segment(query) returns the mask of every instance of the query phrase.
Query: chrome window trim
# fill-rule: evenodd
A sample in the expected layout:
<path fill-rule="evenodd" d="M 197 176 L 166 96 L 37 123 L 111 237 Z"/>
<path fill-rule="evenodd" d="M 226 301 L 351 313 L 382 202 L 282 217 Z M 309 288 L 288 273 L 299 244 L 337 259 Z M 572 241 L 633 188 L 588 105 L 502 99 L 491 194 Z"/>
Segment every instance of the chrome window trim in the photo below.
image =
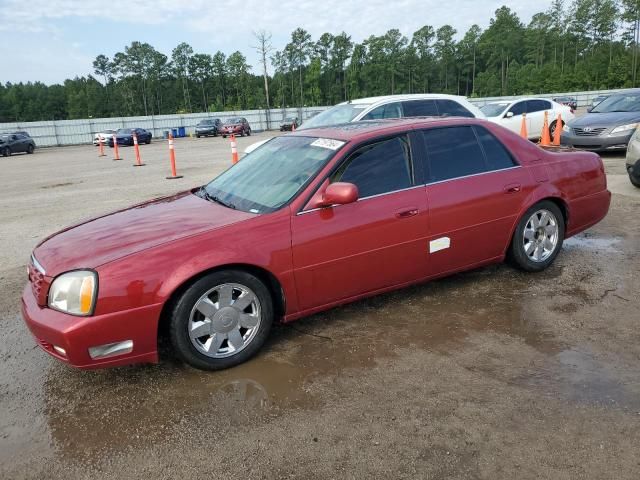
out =
<path fill-rule="evenodd" d="M 41 274 L 45 275 L 46 273 L 44 268 L 37 260 L 33 254 L 31 256 L 31 261 L 33 265 Z"/>
<path fill-rule="evenodd" d="M 514 165 L 513 167 L 509 167 L 505 168 L 490 170 L 473 174 L 462 176 L 431 182 L 428 182 L 424 185 L 428 186 L 431 185 L 436 185 L 442 183 L 468 178 L 499 172 L 522 168 L 522 165 Z"/>
<path fill-rule="evenodd" d="M 418 188 L 423 188 L 426 186 L 423 184 L 419 185 L 416 185 L 409 187 L 401 189 L 369 196 L 360 198 L 357 199 L 355 203 L 392 194 L 400 192 L 412 190 Z M 302 215 L 308 213 L 329 208 L 334 208 L 339 207 L 344 205 L 337 204 L 332 205 L 324 207 L 318 207 L 313 209 L 307 210 L 303 210 L 296 213 L 296 216 Z"/>
<path fill-rule="evenodd" d="M 457 180 L 469 178 L 499 172 L 522 168 L 522 165 L 515 165 L 512 167 L 492 170 L 469 175 L 431 182 L 406 188 L 360 198 L 355 202 L 358 202 L 370 199 L 419 188 L 424 188 L 429 186 Z M 342 206 L 342 205 L 335 204 L 327 207 L 318 207 L 313 209 L 298 211 L 295 216 L 303 215 L 312 212 L 329 208 L 334 208 Z"/>

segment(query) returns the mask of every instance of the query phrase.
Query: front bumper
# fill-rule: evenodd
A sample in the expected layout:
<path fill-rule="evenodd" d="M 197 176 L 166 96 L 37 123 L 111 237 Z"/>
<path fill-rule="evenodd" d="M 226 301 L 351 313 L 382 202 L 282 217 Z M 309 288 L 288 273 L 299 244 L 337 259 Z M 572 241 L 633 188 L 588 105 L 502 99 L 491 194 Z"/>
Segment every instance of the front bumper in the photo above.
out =
<path fill-rule="evenodd" d="M 233 128 L 223 128 L 221 131 L 222 134 L 227 135 L 236 134 L 240 134 L 243 132 L 243 128 L 241 127 L 237 127 Z"/>
<path fill-rule="evenodd" d="M 612 135 L 608 134 L 589 136 L 579 136 L 574 134 L 573 131 L 569 132 L 563 131 L 561 137 L 561 144 L 570 146 L 581 149 L 599 152 L 604 151 L 613 151 L 626 149 L 634 130 L 625 133 Z"/>
<path fill-rule="evenodd" d="M 196 129 L 195 131 L 196 135 L 215 135 L 217 132 L 215 128 L 210 128 L 212 129 Z"/>
<path fill-rule="evenodd" d="M 87 317 L 78 317 L 38 306 L 30 285 L 26 285 L 22 297 L 22 314 L 26 324 L 41 348 L 54 357 L 71 366 L 82 369 L 90 369 L 110 367 L 139 363 L 158 363 L 157 345 L 157 330 L 162 304 L 156 304 L 125 311 Z M 92 358 L 89 349 L 110 344 L 123 342 L 129 340 L 134 343 L 131 352 L 98 358 Z"/>

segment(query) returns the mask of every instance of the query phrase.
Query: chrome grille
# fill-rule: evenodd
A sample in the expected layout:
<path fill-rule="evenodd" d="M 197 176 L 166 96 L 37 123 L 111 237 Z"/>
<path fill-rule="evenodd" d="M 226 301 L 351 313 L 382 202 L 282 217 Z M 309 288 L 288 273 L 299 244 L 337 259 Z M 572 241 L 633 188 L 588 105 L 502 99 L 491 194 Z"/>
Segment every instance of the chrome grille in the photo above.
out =
<path fill-rule="evenodd" d="M 598 136 L 603 133 L 606 129 L 606 127 L 587 127 L 583 128 L 574 128 L 574 133 L 578 136 Z"/>

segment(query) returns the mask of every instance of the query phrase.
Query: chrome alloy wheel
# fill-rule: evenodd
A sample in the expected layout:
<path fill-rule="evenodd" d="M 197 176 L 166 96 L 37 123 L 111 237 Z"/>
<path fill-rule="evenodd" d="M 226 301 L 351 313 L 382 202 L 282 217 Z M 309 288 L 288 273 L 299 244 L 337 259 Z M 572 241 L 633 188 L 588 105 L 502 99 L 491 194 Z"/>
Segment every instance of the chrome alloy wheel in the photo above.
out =
<path fill-rule="evenodd" d="M 233 283 L 225 283 L 212 288 L 199 298 L 192 309 L 188 324 L 188 334 L 193 345 L 200 353 L 213 358 L 225 358 L 236 354 L 250 344 L 259 329 L 261 318 L 261 308 L 259 299 L 254 292 L 244 285 Z"/>
<path fill-rule="evenodd" d="M 543 262 L 551 256 L 557 247 L 559 236 L 559 230 L 558 221 L 553 213 L 546 209 L 542 209 L 535 212 L 528 220 L 525 226 L 523 234 L 523 245 L 524 251 L 528 258 L 534 262 Z"/>

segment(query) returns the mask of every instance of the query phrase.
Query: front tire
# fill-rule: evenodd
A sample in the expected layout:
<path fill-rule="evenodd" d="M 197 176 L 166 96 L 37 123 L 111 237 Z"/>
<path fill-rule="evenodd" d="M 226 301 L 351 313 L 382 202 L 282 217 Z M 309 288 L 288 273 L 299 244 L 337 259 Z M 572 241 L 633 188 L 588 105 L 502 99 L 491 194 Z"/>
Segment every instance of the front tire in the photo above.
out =
<path fill-rule="evenodd" d="M 171 341 L 176 354 L 183 361 L 196 368 L 204 370 L 218 370 L 228 368 L 244 362 L 256 354 L 268 337 L 273 321 L 274 315 L 272 298 L 266 286 L 256 277 L 246 272 L 238 270 L 226 270 L 211 273 L 201 278 L 188 287 L 175 304 L 172 312 L 170 328 Z"/>
<path fill-rule="evenodd" d="M 562 213 L 556 204 L 548 200 L 540 202 L 529 209 L 523 216 L 517 226 L 510 247 L 509 256 L 519 269 L 531 272 L 536 272 L 544 270 L 554 261 L 562 246 L 565 232 L 565 222 Z"/>
<path fill-rule="evenodd" d="M 636 188 L 640 188 L 640 176 L 638 176 L 634 175 L 630 170 L 628 173 L 630 181 Z"/>
<path fill-rule="evenodd" d="M 3 157 L 7 157 L 11 155 L 11 151 L 9 147 L 6 147 L 1 150 L 1 153 Z"/>
<path fill-rule="evenodd" d="M 554 135 L 556 128 L 557 124 L 557 120 L 555 120 L 550 124 L 549 128 L 549 132 L 551 140 L 553 141 Z M 561 127 L 559 128 L 563 128 L 564 124 L 565 124 L 564 121 L 561 121 Z"/>
<path fill-rule="evenodd" d="M 35 148 L 32 144 L 29 144 L 28 148 L 27 146 L 27 154 L 33 154 Z"/>

